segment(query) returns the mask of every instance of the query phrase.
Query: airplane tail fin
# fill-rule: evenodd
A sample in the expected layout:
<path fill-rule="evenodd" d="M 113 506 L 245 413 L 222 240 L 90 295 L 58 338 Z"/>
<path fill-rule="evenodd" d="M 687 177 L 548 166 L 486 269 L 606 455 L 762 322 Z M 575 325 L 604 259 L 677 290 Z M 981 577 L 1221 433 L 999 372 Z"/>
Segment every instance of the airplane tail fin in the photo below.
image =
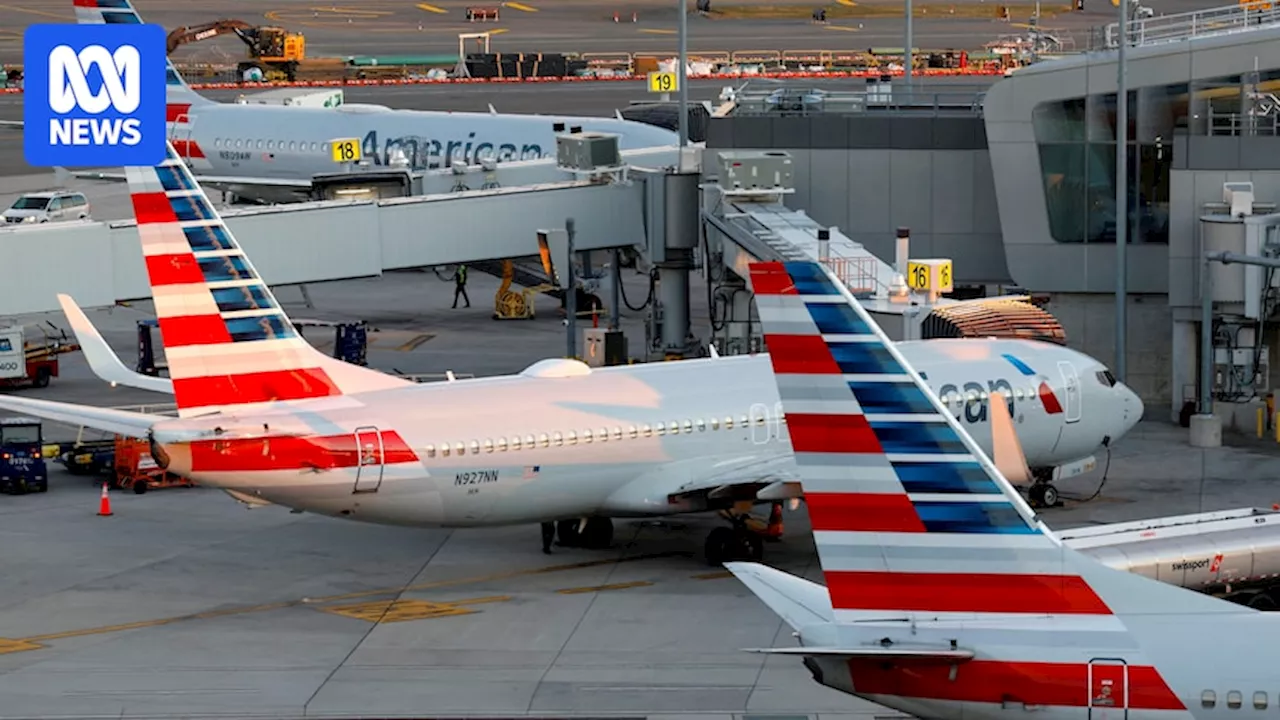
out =
<path fill-rule="evenodd" d="M 143 24 L 143 21 L 130 0 L 73 0 L 77 24 Z M 215 102 L 197 94 L 182 78 L 170 61 L 166 59 L 166 95 L 168 104 L 173 105 L 211 104 Z M 170 116 L 170 123 L 175 120 Z"/>
<path fill-rule="evenodd" d="M 750 277 L 836 622 L 902 619 L 929 621 L 1030 618 L 1052 619 L 1063 627 L 1111 621 L 1126 613 L 1248 611 L 1236 604 L 1107 567 L 1061 544 L 919 376 L 833 273 L 813 262 L 752 263 Z"/>
<path fill-rule="evenodd" d="M 125 167 L 179 416 L 210 413 L 219 409 L 279 401 L 335 396 L 410 385 L 410 381 L 337 360 L 312 348 L 295 328 L 171 144 L 167 143 L 167 157 L 159 167 Z"/>

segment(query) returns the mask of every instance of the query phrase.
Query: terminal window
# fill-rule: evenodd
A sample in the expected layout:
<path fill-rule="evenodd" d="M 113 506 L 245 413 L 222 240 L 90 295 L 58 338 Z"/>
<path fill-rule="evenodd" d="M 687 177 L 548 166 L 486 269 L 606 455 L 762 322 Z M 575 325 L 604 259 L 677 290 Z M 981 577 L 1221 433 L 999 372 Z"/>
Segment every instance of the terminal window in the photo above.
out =
<path fill-rule="evenodd" d="M 1136 88 L 1128 92 L 1127 237 L 1130 243 L 1168 243 L 1170 181 L 1175 135 L 1280 135 L 1280 112 L 1274 96 L 1280 92 L 1280 69 L 1175 84 Z M 1116 233 L 1115 190 L 1116 150 L 1116 94 L 1110 93 L 1042 103 L 1033 110 L 1033 127 L 1038 148 L 1051 236 L 1060 243 L 1115 243 Z"/>

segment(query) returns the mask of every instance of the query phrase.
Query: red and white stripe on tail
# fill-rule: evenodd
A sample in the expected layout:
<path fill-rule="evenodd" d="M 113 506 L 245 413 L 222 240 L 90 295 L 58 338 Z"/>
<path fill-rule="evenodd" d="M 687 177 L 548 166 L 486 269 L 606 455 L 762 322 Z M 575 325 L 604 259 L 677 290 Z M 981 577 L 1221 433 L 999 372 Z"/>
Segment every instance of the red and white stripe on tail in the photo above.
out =
<path fill-rule="evenodd" d="M 179 416 L 204 414 L 226 408 L 343 395 L 410 385 L 410 381 L 339 361 L 312 348 L 294 327 L 170 142 L 165 162 L 157 167 L 125 167 Z"/>

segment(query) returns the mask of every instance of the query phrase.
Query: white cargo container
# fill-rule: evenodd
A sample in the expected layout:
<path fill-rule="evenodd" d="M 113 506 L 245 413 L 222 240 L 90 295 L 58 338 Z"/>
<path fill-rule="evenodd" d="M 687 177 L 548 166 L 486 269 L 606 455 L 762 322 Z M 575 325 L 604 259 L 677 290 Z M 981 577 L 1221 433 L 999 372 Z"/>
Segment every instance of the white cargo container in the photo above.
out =
<path fill-rule="evenodd" d="M 340 88 L 322 88 L 318 89 L 296 88 L 281 88 L 250 95 L 242 95 L 237 98 L 237 104 L 256 104 L 286 106 L 313 107 L 338 107 L 344 103 L 344 91 Z"/>

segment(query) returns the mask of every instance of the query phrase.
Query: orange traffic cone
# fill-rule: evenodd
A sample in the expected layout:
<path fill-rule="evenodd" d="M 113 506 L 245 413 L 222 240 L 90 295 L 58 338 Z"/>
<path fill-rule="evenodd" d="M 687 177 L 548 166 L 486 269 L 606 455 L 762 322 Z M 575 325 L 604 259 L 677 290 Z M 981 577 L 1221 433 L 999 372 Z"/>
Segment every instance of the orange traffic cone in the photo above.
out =
<path fill-rule="evenodd" d="M 767 527 L 765 531 L 765 536 L 771 539 L 780 539 L 783 533 L 784 527 L 782 516 L 783 514 L 782 503 L 773 503 L 772 508 Z"/>
<path fill-rule="evenodd" d="M 613 15 L 613 21 L 616 23 L 620 22 L 619 21 L 619 13 L 615 11 Z"/>
<path fill-rule="evenodd" d="M 104 482 L 102 487 L 102 491 L 98 516 L 109 516 L 113 515 L 108 494 L 108 485 Z"/>

